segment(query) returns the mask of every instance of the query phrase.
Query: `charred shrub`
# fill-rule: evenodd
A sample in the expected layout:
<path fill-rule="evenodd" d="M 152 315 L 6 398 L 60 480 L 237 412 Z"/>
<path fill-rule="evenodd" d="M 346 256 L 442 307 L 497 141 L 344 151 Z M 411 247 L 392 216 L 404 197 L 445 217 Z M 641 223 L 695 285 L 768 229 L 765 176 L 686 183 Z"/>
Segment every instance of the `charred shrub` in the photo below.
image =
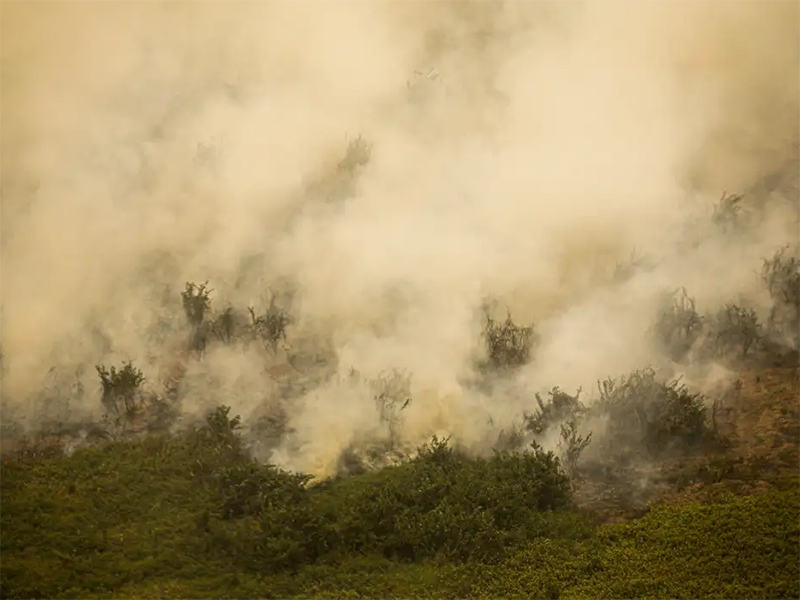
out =
<path fill-rule="evenodd" d="M 653 332 L 656 339 L 672 360 L 678 362 L 684 359 L 701 335 L 703 328 L 703 320 L 696 310 L 694 299 L 689 296 L 683 287 L 672 294 L 663 301 L 657 317 L 653 327 Z"/>
<path fill-rule="evenodd" d="M 188 282 L 184 290 L 181 294 L 184 311 L 192 332 L 189 342 L 189 349 L 200 354 L 205 350 L 208 340 L 209 327 L 206 319 L 211 307 L 210 295 L 211 291 L 208 287 L 208 282 L 198 285 Z"/>
<path fill-rule="evenodd" d="M 758 347 L 763 337 L 755 310 L 729 304 L 717 312 L 710 321 L 705 344 L 705 352 L 712 357 L 721 359 L 728 358 L 744 358 L 750 352 Z"/>
<path fill-rule="evenodd" d="M 229 344 L 234 340 L 238 327 L 237 317 L 232 307 L 228 307 L 221 313 L 217 315 L 209 325 L 209 330 L 216 338 L 224 343 Z"/>
<path fill-rule="evenodd" d="M 574 396 L 570 395 L 555 386 L 547 395 L 547 400 L 543 400 L 542 396 L 538 393 L 534 395 L 539 407 L 532 413 L 524 413 L 525 429 L 536 435 L 541 435 L 550 427 L 559 425 L 565 421 L 579 416 L 586 410 L 579 399 L 582 390 L 578 390 Z"/>
<path fill-rule="evenodd" d="M 375 393 L 374 398 L 381 422 L 387 425 L 389 432 L 389 450 L 393 449 L 397 439 L 397 429 L 400 424 L 403 412 L 411 403 L 411 375 L 394 369 L 390 375 L 382 375 L 372 383 Z"/>
<path fill-rule="evenodd" d="M 598 384 L 599 398 L 592 408 L 595 413 L 606 418 L 608 426 L 603 439 L 605 449 L 624 454 L 645 451 L 653 457 L 666 451 L 700 445 L 712 433 L 707 423 L 705 404 L 703 395 L 692 393 L 677 380 L 668 382 L 659 381 L 653 369 L 647 369 L 616 380 L 608 379 Z"/>
<path fill-rule="evenodd" d="M 249 333 L 250 340 L 259 340 L 269 351 L 276 352 L 280 343 L 287 341 L 286 329 L 291 322 L 291 320 L 287 312 L 276 304 L 276 299 L 273 295 L 270 300 L 269 308 L 263 313 L 257 316 L 254 308 L 250 307 L 248 308 L 251 318 L 251 322 L 248 327 Z"/>
<path fill-rule="evenodd" d="M 589 432 L 585 435 L 579 434 L 578 423 L 576 419 L 572 419 L 564 422 L 560 425 L 560 439 L 558 445 L 562 460 L 567 470 L 571 474 L 576 474 L 578 470 L 578 462 L 582 453 L 590 443 L 592 438 L 593 433 Z"/>
<path fill-rule="evenodd" d="M 129 362 L 123 362 L 122 368 L 118 370 L 113 365 L 109 370 L 103 365 L 95 366 L 101 381 L 102 389 L 101 401 L 108 413 L 112 411 L 117 415 L 122 414 L 121 407 L 127 415 L 131 416 L 139 410 L 142 401 L 140 387 L 144 380 L 143 374 Z"/>
<path fill-rule="evenodd" d="M 187 281 L 185 289 L 181 294 L 184 311 L 188 321 L 193 327 L 199 327 L 204 321 L 206 316 L 210 310 L 211 306 L 210 294 L 212 290 L 208 288 L 208 282 L 199 285 Z"/>
<path fill-rule="evenodd" d="M 544 435 L 549 429 L 559 427 L 560 438 L 558 444 L 561 459 L 568 472 L 575 473 L 580 455 L 591 441 L 592 433 L 590 432 L 585 435 L 579 433 L 578 423 L 587 412 L 580 400 L 581 389 L 573 396 L 556 387 L 548 393 L 546 401 L 539 393 L 535 395 L 538 407 L 533 413 L 524 413 L 524 429 L 536 436 Z"/>
<path fill-rule="evenodd" d="M 778 250 L 770 259 L 764 261 L 762 269 L 762 279 L 771 297 L 773 305 L 770 314 L 768 324 L 769 330 L 781 337 L 788 337 L 796 350 L 800 345 L 800 258 L 797 253 L 791 254 L 788 246 Z"/>
<path fill-rule="evenodd" d="M 744 195 L 728 194 L 724 191 L 718 203 L 714 207 L 711 221 L 725 233 L 738 233 L 744 231 L 748 224 L 748 215 L 743 209 L 743 205 Z"/>
<path fill-rule="evenodd" d="M 509 312 L 505 321 L 501 322 L 496 321 L 487 315 L 483 335 L 488 356 L 489 366 L 495 369 L 507 369 L 522 366 L 530 361 L 532 350 L 538 340 L 534 326 L 522 326 L 515 324 Z"/>

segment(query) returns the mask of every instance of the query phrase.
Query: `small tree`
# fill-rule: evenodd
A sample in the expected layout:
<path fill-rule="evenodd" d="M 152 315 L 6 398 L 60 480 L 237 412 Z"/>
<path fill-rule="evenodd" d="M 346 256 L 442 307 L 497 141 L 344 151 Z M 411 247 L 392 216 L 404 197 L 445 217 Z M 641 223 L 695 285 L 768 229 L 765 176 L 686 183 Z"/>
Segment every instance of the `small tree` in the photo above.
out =
<path fill-rule="evenodd" d="M 120 401 L 124 407 L 127 414 L 131 417 L 138 409 L 139 389 L 145 378 L 139 369 L 133 367 L 132 362 L 124 362 L 122 367 L 119 371 L 113 366 L 109 369 L 102 365 L 95 366 L 100 378 L 103 391 L 101 401 L 106 410 L 113 410 L 118 416 L 120 413 Z"/>

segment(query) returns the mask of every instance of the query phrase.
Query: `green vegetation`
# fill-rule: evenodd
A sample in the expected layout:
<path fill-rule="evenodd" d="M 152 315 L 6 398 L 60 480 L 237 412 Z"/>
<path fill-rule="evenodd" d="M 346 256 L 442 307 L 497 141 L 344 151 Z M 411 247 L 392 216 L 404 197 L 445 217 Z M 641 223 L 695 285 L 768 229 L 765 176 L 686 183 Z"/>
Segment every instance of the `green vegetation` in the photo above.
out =
<path fill-rule="evenodd" d="M 590 398 L 555 387 L 545 394 L 522 391 L 531 400 L 518 425 L 502 431 L 491 454 L 469 454 L 437 436 L 411 454 L 398 440 L 412 399 L 411 373 L 393 370 L 368 381 L 352 370 L 352 382 L 370 391 L 381 431 L 372 439 L 354 441 L 339 458 L 338 476 L 322 481 L 252 459 L 240 418 L 223 405 L 208 414 L 202 427 L 166 434 L 178 421 L 185 364 L 178 365 L 165 395 L 154 392 L 130 360 L 119 367 L 96 366 L 106 422 L 44 427 L 31 446 L 24 440 L 1 468 L 0 598 L 60 597 L 313 597 L 728 598 L 800 598 L 800 535 L 797 480 L 782 472 L 796 466 L 796 437 L 769 440 L 777 450 L 771 455 L 726 455 L 733 442 L 720 429 L 725 398 L 709 398 L 650 368 L 600 382 Z M 761 324 L 756 308 L 729 303 L 703 315 L 685 289 L 666 294 L 650 330 L 666 358 L 683 365 L 706 361 L 759 366 L 759 359 L 797 349 L 800 261 L 783 248 L 763 264 L 762 280 L 772 302 L 769 320 Z M 201 359 L 209 344 L 250 345 L 267 358 L 291 347 L 291 303 L 271 292 L 266 310 L 214 309 L 208 284 L 187 283 L 182 295 L 185 360 Z M 534 362 L 539 339 L 535 327 L 487 316 L 481 337 L 485 352 L 477 386 L 508 385 L 523 366 Z M 332 202 L 354 184 L 358 170 L 370 161 L 370 146 L 360 138 L 352 142 L 334 174 L 320 180 L 318 193 Z M 279 442 L 289 429 L 289 406 L 275 401 L 248 422 L 250 436 Z M 602 524 L 608 515 L 579 502 L 587 487 L 596 499 L 611 489 L 639 519 L 625 524 Z M 674 492 L 706 485 L 703 502 L 644 505 L 640 488 L 665 484 Z M 723 196 L 712 220 L 726 232 L 742 232 L 745 220 L 740 196 Z M 614 275 L 620 284 L 646 266 L 636 255 Z M 3 418 L 2 434 L 18 436 L 13 419 Z M 791 421 L 789 410 L 782 406 L 775 420 Z M 742 488 L 755 494 L 743 498 L 729 493 Z M 42 397 L 58 398 L 56 385 Z M 291 356 L 314 363 L 299 350 Z"/>
<path fill-rule="evenodd" d="M 749 497 L 721 496 L 710 504 L 657 505 L 643 519 L 626 525 L 602 526 L 571 503 L 571 484 L 556 457 L 535 445 L 522 454 L 498 453 L 485 459 L 458 454 L 445 440 L 434 439 L 404 464 L 361 475 L 337 478 L 314 484 L 310 477 L 259 465 L 248 458 L 238 435 L 239 422 L 223 406 L 210 414 L 204 427 L 175 436 L 150 436 L 136 442 L 112 442 L 55 458 L 18 458 L 2 464 L 2 597 L 330 597 L 511 597 L 544 598 L 650 597 L 798 598 L 800 570 L 797 491 L 774 491 Z"/>

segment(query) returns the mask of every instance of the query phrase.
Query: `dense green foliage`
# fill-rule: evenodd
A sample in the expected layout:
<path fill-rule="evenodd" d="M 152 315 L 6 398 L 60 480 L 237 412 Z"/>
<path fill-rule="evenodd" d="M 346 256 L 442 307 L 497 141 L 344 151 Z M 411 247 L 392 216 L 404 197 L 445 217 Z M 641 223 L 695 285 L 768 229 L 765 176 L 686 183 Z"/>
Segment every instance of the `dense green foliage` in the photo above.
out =
<path fill-rule="evenodd" d="M 77 451 L 70 457 L 7 460 L 2 467 L 2 597 L 284 597 L 288 596 L 381 597 L 799 597 L 797 492 L 776 492 L 748 498 L 724 498 L 711 505 L 660 506 L 634 524 L 598 528 L 592 518 L 571 506 L 571 486 L 556 457 L 536 446 L 521 454 L 499 453 L 487 458 L 466 457 L 436 438 L 405 463 L 375 472 L 309 484 L 310 477 L 254 463 L 246 456 L 237 433 L 238 422 L 223 407 L 210 415 L 204 428 L 177 436 L 153 436 L 138 442 L 110 443 Z"/>

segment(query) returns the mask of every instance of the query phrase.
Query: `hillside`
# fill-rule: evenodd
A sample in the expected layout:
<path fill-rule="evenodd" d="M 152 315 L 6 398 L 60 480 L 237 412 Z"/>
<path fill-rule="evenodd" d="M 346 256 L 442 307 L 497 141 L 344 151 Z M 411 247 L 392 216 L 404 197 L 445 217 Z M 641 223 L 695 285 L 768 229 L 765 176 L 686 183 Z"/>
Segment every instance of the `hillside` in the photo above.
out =
<path fill-rule="evenodd" d="M 448 0 L 444 2 L 110 2 L 2 0 L 0 14 L 0 598 L 800 598 L 800 87 L 800 2 L 585 2 Z"/>

